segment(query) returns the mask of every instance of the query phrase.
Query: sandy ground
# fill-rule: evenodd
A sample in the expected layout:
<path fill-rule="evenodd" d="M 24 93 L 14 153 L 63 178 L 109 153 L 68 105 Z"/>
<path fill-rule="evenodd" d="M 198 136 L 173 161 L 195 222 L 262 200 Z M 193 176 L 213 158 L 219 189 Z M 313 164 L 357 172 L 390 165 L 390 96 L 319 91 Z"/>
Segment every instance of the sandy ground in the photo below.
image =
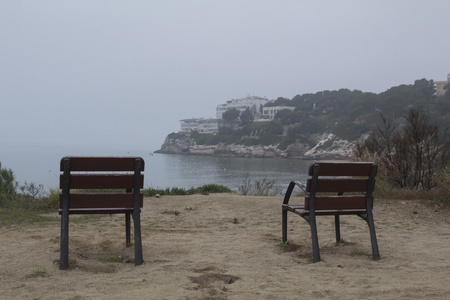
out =
<path fill-rule="evenodd" d="M 245 197 L 233 194 L 215 194 L 207 196 L 180 196 L 145 199 L 142 214 L 142 238 L 145 264 L 134 267 L 134 249 L 125 247 L 124 215 L 110 215 L 71 216 L 70 229 L 70 268 L 66 272 L 58 269 L 60 224 L 57 222 L 32 226 L 1 228 L 0 241 L 0 299 L 314 299 L 450 299 L 450 212 L 435 205 L 412 201 L 398 201 L 390 203 L 375 203 L 375 220 L 381 260 L 372 261 L 368 227 L 364 221 L 354 216 L 342 216 L 341 233 L 344 242 L 336 245 L 334 239 L 334 217 L 322 217 L 318 219 L 319 237 L 322 261 L 316 264 L 312 263 L 312 252 L 308 224 L 298 216 L 290 213 L 288 224 L 289 247 L 281 247 L 281 197 Z"/>

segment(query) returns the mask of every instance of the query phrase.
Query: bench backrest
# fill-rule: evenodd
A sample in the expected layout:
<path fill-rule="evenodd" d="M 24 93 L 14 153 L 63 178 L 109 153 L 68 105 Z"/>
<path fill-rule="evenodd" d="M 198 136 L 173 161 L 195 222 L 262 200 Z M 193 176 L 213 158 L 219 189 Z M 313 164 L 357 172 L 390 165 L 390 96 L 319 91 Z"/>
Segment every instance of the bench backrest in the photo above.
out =
<path fill-rule="evenodd" d="M 311 177 L 307 179 L 306 191 L 308 195 L 305 199 L 305 210 L 318 210 L 329 211 L 344 210 L 348 213 L 354 212 L 356 214 L 363 213 L 368 207 L 372 207 L 373 203 L 372 194 L 375 183 L 375 178 L 377 171 L 377 166 L 375 163 L 359 162 L 318 162 L 310 165 L 308 173 Z M 314 201 L 310 200 L 314 197 Z M 313 202 L 315 207 L 312 207 Z"/>
<path fill-rule="evenodd" d="M 139 207 L 143 207 L 143 196 L 140 190 L 143 188 L 144 176 L 141 172 L 144 171 L 144 160 L 140 157 L 63 157 L 61 161 L 60 169 L 62 173 L 60 176 L 60 188 L 62 192 L 60 196 L 59 209 L 60 215 L 63 208 L 64 197 L 68 198 L 68 206 L 70 214 L 76 213 L 80 214 L 97 213 L 128 213 L 133 212 L 135 198 L 139 197 Z M 107 189 L 107 193 L 102 191 Z"/>

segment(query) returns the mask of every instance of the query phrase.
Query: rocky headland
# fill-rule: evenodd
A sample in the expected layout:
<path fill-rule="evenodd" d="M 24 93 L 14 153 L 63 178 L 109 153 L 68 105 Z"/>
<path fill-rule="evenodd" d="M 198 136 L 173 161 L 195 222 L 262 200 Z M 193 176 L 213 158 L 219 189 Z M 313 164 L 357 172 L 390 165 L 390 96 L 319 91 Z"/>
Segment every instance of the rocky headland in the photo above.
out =
<path fill-rule="evenodd" d="M 316 143 L 313 147 L 307 144 L 298 143 L 291 144 L 284 150 L 278 148 L 278 145 L 256 145 L 248 146 L 237 144 L 229 144 L 221 143 L 214 145 L 197 145 L 195 140 L 187 136 L 183 138 L 173 138 L 167 137 L 160 149 L 155 153 L 196 155 L 218 156 L 239 157 L 270 158 L 293 158 L 317 160 L 345 160 L 351 157 L 356 141 L 352 142 L 336 138 L 334 134 L 322 134 L 313 137 Z"/>

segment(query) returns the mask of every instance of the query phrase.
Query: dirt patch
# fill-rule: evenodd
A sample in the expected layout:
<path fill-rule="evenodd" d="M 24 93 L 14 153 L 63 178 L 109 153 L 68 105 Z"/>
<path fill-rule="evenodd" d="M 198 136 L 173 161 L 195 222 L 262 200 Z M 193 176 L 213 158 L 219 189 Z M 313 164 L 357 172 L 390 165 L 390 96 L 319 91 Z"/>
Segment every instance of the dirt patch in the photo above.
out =
<path fill-rule="evenodd" d="M 234 194 L 213 194 L 209 195 L 175 196 L 145 199 L 141 218 L 144 265 L 134 266 L 134 248 L 125 246 L 125 227 L 123 215 L 71 216 L 69 235 L 69 271 L 60 271 L 58 267 L 60 222 L 0 228 L 0 293 L 2 299 L 149 299 L 296 299 L 300 295 L 306 299 L 447 299 L 450 289 L 447 278 L 450 267 L 450 209 L 431 202 L 402 200 L 387 202 L 375 201 L 374 216 L 381 260 L 372 261 L 369 232 L 366 222 L 355 216 L 341 216 L 341 243 L 335 244 L 334 217 L 318 217 L 318 230 L 321 261 L 313 264 L 309 224 L 295 214 L 288 214 L 288 244 L 281 244 L 281 197 L 245 197 Z"/>
<path fill-rule="evenodd" d="M 235 281 L 239 279 L 239 277 L 228 275 L 216 273 L 205 273 L 205 274 L 195 277 L 190 277 L 191 282 L 192 282 L 198 285 L 198 288 L 204 288 L 209 287 L 211 283 L 217 281 L 222 282 L 225 284 L 231 284 L 235 282 Z"/>

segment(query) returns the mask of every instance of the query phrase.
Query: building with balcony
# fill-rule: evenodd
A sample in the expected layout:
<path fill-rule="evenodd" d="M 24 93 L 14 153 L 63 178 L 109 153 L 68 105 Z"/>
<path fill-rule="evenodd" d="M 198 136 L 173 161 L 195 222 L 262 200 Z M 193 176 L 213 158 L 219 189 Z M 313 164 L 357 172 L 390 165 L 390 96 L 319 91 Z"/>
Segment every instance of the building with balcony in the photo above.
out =
<path fill-rule="evenodd" d="M 228 101 L 224 104 L 218 105 L 216 109 L 216 118 L 221 119 L 223 113 L 230 109 L 235 108 L 241 112 L 245 111 L 248 108 L 253 111 L 256 120 L 262 112 L 262 107 L 270 101 L 266 98 L 255 96 L 249 96 L 244 98 L 234 99 Z"/>
<path fill-rule="evenodd" d="M 263 112 L 261 116 L 260 117 L 261 120 L 266 120 L 270 121 L 274 119 L 275 116 L 279 111 L 288 109 L 286 110 L 294 111 L 295 107 L 285 106 L 274 106 L 270 107 L 263 107 Z"/>
<path fill-rule="evenodd" d="M 180 131 L 182 133 L 188 133 L 192 131 L 196 131 L 202 134 L 206 134 L 217 133 L 219 128 L 222 124 L 223 120 L 221 119 L 215 119 L 209 118 L 211 119 L 197 118 L 191 118 L 193 119 L 188 119 L 180 120 L 180 126 L 181 124 Z"/>

